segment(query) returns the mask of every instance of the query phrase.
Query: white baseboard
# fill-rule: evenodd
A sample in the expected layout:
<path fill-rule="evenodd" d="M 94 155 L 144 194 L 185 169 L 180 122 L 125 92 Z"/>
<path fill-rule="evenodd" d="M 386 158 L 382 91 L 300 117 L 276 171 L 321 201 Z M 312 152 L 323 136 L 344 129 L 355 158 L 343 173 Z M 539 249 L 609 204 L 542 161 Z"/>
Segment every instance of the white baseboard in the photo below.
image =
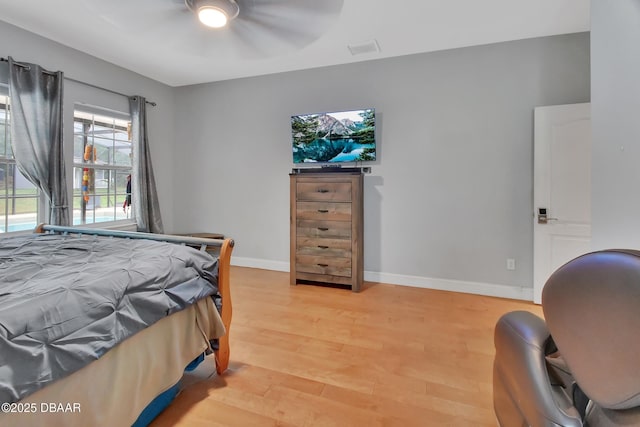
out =
<path fill-rule="evenodd" d="M 364 274 L 364 280 L 374 282 L 422 288 L 474 294 L 529 301 L 533 301 L 533 288 L 495 284 L 445 279 L 440 279 L 424 277 L 365 271 Z M 256 268 L 276 271 L 289 272 L 289 262 L 274 261 L 251 258 L 236 257 L 232 255 L 231 264 L 237 266 Z"/>
<path fill-rule="evenodd" d="M 533 289 L 519 286 L 514 286 L 476 282 L 464 281 L 448 279 L 441 279 L 424 277 L 373 272 L 364 272 L 364 279 L 367 281 L 431 289 L 466 293 L 529 301 L 533 301 Z"/>
<path fill-rule="evenodd" d="M 289 262 L 274 261 L 268 260 L 259 259 L 251 258 L 247 258 L 232 256 L 231 261 L 231 265 L 237 266 L 263 269 L 277 271 L 289 272 Z"/>

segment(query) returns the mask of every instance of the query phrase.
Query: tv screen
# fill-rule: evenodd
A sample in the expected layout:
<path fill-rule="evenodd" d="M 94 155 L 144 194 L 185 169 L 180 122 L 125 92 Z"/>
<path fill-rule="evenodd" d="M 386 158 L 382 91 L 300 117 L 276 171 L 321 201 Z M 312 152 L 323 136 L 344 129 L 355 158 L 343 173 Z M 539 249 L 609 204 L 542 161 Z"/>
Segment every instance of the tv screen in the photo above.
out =
<path fill-rule="evenodd" d="M 293 163 L 327 163 L 373 161 L 376 157 L 375 124 L 375 109 L 361 109 L 357 110 L 324 113 L 295 115 L 291 117 Z"/>

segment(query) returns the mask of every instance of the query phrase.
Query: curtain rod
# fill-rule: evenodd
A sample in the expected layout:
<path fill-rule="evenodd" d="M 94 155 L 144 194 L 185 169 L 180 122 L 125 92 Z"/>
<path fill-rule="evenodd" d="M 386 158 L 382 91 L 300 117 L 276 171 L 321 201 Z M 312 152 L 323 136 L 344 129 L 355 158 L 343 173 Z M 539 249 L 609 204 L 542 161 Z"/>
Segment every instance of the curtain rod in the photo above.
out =
<path fill-rule="evenodd" d="M 102 87 L 89 83 L 65 76 L 64 79 L 72 82 L 77 83 L 91 87 L 111 93 L 129 98 L 129 95 L 106 88 Z M 20 66 L 28 69 L 29 67 L 28 65 L 14 61 L 14 63 Z M 155 102 L 145 100 L 146 103 L 154 107 L 158 104 Z M 8 58 L 0 57 L 0 61 L 4 62 L 8 62 Z M 49 72 L 51 71 L 43 70 L 49 74 L 54 74 L 54 72 Z"/>

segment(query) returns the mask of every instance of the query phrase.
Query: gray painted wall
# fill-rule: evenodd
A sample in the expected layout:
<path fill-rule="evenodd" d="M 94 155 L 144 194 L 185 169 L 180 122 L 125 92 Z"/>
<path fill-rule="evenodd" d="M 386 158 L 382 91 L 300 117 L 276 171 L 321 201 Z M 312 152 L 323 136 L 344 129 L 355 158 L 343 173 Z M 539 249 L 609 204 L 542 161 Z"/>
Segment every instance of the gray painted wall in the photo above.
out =
<path fill-rule="evenodd" d="M 428 278 L 529 288 L 532 284 L 532 188 L 533 110 L 535 106 L 586 102 L 590 100 L 589 34 L 584 33 L 511 42 L 186 87 L 176 88 L 176 132 L 175 219 L 180 231 L 208 230 L 226 233 L 238 241 L 233 257 L 249 265 L 287 268 L 289 252 L 289 173 L 292 166 L 289 125 L 290 115 L 365 107 L 377 108 L 379 159 L 365 178 L 365 271 L 372 278 L 409 283 Z M 506 258 L 516 258 L 516 271 L 506 271 Z"/>
<path fill-rule="evenodd" d="M 593 133 L 592 188 L 592 245 L 595 250 L 614 247 L 640 248 L 640 44 L 640 0 L 618 0 L 614 2 L 603 0 L 591 0 L 592 48 L 592 127 Z"/>
<path fill-rule="evenodd" d="M 36 63 L 49 70 L 62 70 L 67 77 L 130 95 L 141 95 L 159 105 L 147 108 L 151 150 L 165 228 L 169 230 L 173 228 L 173 211 L 172 206 L 173 182 L 174 104 L 173 88 L 47 39 L 0 21 L 0 57 L 12 56 L 16 61 Z M 72 123 L 74 103 L 79 102 L 109 108 L 118 111 L 129 112 L 128 98 L 66 80 L 65 84 L 64 123 Z M 67 150 L 73 150 L 73 126 L 66 126 L 65 138 Z M 72 159 L 66 167 L 70 184 L 72 179 Z M 1 67 L 6 70 L 6 63 Z"/>
<path fill-rule="evenodd" d="M 503 289 L 530 288 L 532 272 L 532 127 L 534 106 L 590 101 L 589 34 L 576 34 L 520 41 L 178 88 L 173 88 L 17 28 L 0 21 L 0 55 L 64 71 L 67 76 L 124 93 L 141 94 L 159 105 L 148 110 L 153 158 L 166 232 L 219 231 L 236 238 L 235 261 L 240 264 L 287 270 L 288 264 L 289 212 L 288 174 L 292 166 L 288 118 L 293 114 L 375 106 L 378 123 L 379 159 L 365 180 L 365 277 L 395 283 L 419 283 L 435 278 L 446 287 L 448 282 L 497 285 Z M 126 98 L 70 82 L 66 83 L 66 119 L 70 122 L 74 101 L 128 111 Z M 516 258 L 516 271 L 506 271 L 506 258 Z"/>

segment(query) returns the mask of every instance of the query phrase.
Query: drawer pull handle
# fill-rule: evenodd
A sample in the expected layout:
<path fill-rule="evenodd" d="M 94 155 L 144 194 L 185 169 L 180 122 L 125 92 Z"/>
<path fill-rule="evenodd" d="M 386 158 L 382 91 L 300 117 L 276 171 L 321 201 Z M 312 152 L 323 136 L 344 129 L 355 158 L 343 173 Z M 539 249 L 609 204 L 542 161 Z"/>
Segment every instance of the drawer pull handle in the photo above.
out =
<path fill-rule="evenodd" d="M 326 193 L 330 191 L 326 189 L 325 189 L 318 189 L 317 191 L 320 193 Z"/>
<path fill-rule="evenodd" d="M 322 245 L 318 245 L 318 248 L 324 249 L 328 249 L 329 247 L 330 246 Z"/>
<path fill-rule="evenodd" d="M 330 229 L 327 227 L 318 227 L 318 230 L 323 231 L 327 231 Z"/>
<path fill-rule="evenodd" d="M 327 213 L 330 211 L 327 209 L 318 209 L 317 211 L 320 213 Z"/>
<path fill-rule="evenodd" d="M 328 264 L 318 263 L 317 265 L 321 267 L 328 267 Z"/>

